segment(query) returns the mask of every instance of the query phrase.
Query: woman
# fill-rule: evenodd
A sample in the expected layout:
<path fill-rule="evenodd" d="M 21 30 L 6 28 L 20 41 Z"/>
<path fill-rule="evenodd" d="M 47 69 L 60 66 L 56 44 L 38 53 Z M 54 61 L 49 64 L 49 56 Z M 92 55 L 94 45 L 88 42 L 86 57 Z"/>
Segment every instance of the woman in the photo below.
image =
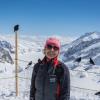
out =
<path fill-rule="evenodd" d="M 63 63 L 59 61 L 58 62 L 58 57 L 60 50 L 60 41 L 56 38 L 48 38 L 46 41 L 44 48 L 44 56 L 43 60 L 39 60 L 38 63 L 35 64 L 34 67 L 32 75 L 31 83 L 30 94 L 30 100 L 69 100 L 70 98 L 70 76 L 69 71 L 66 65 Z"/>

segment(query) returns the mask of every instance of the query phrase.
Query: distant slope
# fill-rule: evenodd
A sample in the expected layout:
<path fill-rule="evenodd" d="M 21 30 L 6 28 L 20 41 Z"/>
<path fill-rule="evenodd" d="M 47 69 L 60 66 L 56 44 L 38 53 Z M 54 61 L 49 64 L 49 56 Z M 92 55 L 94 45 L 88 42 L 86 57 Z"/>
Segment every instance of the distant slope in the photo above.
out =
<path fill-rule="evenodd" d="M 100 33 L 98 32 L 90 32 L 92 33 L 87 33 L 74 41 L 68 45 L 67 43 L 65 46 L 66 47 L 67 45 L 67 47 L 62 53 L 62 58 L 64 62 L 74 61 L 76 59 L 80 57 L 83 59 L 88 59 L 92 58 L 93 59 L 95 63 L 100 65 Z"/>

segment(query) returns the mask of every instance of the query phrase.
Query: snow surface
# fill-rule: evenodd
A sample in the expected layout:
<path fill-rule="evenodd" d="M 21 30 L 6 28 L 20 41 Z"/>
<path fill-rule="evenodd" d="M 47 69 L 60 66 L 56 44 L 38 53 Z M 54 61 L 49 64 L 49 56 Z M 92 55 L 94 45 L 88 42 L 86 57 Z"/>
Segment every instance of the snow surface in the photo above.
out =
<path fill-rule="evenodd" d="M 99 36 L 95 31 L 94 33 L 84 38 L 83 41 L 90 41 L 90 40 L 99 38 Z"/>
<path fill-rule="evenodd" d="M 19 80 L 18 82 L 19 86 L 19 95 L 20 96 L 16 97 L 15 84 L 15 64 L 11 64 L 6 62 L 4 63 L 0 62 L 0 100 L 29 100 L 29 96 L 30 84 L 33 67 L 33 65 L 37 62 L 38 58 L 40 58 L 42 59 L 44 55 L 43 54 L 42 49 L 43 51 L 43 47 L 45 40 L 48 37 L 29 37 L 28 35 L 28 38 L 24 36 L 19 39 L 19 59 L 18 64 L 19 62 L 19 68 L 18 72 Z M 71 100 L 100 100 L 99 96 L 95 96 L 94 93 L 98 91 L 100 91 L 100 74 L 91 73 L 86 72 L 84 69 L 87 66 L 84 66 L 84 60 L 83 63 L 79 64 L 76 70 L 78 70 L 79 71 L 70 70 L 71 82 Z M 5 40 L 9 42 L 10 42 L 14 49 L 15 45 L 14 40 L 15 42 L 14 36 L 0 36 L 0 40 Z M 70 39 L 66 37 L 57 36 L 61 41 L 63 46 L 65 43 L 69 43 L 73 40 L 70 38 Z M 92 69 L 89 70 L 89 72 L 97 72 L 99 73 L 100 69 L 99 67 L 95 65 Z M 15 63 L 15 56 L 16 55 L 12 54 L 11 55 Z M 31 61 L 34 63 L 30 66 L 28 66 L 29 61 Z M 63 59 L 61 57 L 61 55 L 59 59 Z M 68 63 L 71 65 L 71 62 Z M 67 62 L 66 64 L 68 64 Z"/>

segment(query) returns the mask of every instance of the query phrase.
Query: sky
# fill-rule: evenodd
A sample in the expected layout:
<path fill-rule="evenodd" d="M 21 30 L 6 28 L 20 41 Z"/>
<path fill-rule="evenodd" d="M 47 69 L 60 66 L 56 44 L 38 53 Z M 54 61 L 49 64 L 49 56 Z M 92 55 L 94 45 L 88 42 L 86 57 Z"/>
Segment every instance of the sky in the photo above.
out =
<path fill-rule="evenodd" d="M 14 34 L 14 33 L 13 29 L 14 25 L 18 24 L 20 25 L 19 29 L 19 33 L 25 35 L 25 34 L 30 35 L 61 35 L 73 37 L 76 36 L 80 36 L 84 34 L 84 33 L 96 31 L 100 32 L 100 0 L 0 0 L 0 34 Z"/>

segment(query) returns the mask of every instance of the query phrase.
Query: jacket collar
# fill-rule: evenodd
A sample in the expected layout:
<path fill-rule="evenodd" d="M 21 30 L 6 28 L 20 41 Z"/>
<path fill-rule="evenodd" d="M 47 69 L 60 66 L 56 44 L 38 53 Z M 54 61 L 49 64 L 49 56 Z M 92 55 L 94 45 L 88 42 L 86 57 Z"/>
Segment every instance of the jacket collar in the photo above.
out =
<path fill-rule="evenodd" d="M 58 66 L 58 61 L 57 57 L 53 58 L 54 59 L 49 59 L 45 56 L 42 61 L 42 63 L 47 64 L 45 63 L 52 64 L 53 64 L 56 69 L 57 64 Z"/>

